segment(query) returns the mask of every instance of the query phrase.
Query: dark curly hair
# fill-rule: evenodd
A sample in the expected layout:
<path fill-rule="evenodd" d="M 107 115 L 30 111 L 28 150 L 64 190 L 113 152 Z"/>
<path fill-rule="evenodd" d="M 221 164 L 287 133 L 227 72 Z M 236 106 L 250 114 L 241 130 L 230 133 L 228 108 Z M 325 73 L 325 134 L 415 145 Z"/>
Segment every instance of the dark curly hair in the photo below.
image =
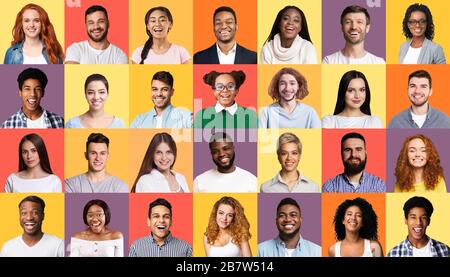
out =
<path fill-rule="evenodd" d="M 412 12 L 419 11 L 424 13 L 426 18 L 426 26 L 425 37 L 430 40 L 433 40 L 434 36 L 434 27 L 433 18 L 431 12 L 427 6 L 423 4 L 419 4 L 417 3 L 412 5 L 411 5 L 407 8 L 403 21 L 403 33 L 405 37 L 411 39 L 413 36 L 408 27 L 408 22 Z"/>
<path fill-rule="evenodd" d="M 227 74 L 228 75 L 232 76 L 235 82 L 236 88 L 237 91 L 244 82 L 246 78 L 246 74 L 241 70 L 237 71 L 234 70 L 230 72 L 222 72 L 212 71 L 204 75 L 203 78 L 204 83 L 209 85 L 213 88 L 215 85 L 215 81 L 218 76 Z"/>
<path fill-rule="evenodd" d="M 336 211 L 333 222 L 335 227 L 335 233 L 337 240 L 342 241 L 346 235 L 345 228 L 342 222 L 344 220 L 345 214 L 348 208 L 352 206 L 356 206 L 359 207 L 362 213 L 362 226 L 358 233 L 361 238 L 372 240 L 378 240 L 378 230 L 377 232 L 378 224 L 378 218 L 371 204 L 364 199 L 359 197 L 352 200 L 348 199 L 339 205 Z"/>

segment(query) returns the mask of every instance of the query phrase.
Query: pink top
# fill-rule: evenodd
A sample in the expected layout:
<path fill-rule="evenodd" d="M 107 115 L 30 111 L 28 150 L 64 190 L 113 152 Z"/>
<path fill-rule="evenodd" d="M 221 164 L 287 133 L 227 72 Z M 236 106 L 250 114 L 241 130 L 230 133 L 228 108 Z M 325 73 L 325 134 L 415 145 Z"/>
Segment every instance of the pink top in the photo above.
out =
<path fill-rule="evenodd" d="M 171 44 L 171 45 L 167 52 L 160 54 L 156 54 L 151 48 L 148 54 L 146 59 L 144 60 L 144 64 L 181 64 L 185 62 L 191 58 L 189 52 L 183 47 L 175 44 Z M 133 52 L 131 60 L 138 64 L 139 64 L 141 60 L 141 54 L 144 46 L 140 46 Z"/>

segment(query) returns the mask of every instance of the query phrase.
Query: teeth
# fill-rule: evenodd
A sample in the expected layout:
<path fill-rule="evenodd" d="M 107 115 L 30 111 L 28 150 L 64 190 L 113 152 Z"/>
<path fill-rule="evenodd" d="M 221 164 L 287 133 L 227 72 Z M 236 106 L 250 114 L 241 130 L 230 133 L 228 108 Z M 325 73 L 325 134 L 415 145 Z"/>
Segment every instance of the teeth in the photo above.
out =
<path fill-rule="evenodd" d="M 418 227 L 412 229 L 417 233 L 420 233 L 422 230 L 422 228 Z"/>
<path fill-rule="evenodd" d="M 287 224 L 283 226 L 286 227 L 284 228 L 289 230 L 294 228 L 294 225 L 292 224 Z"/>
<path fill-rule="evenodd" d="M 33 226 L 37 223 L 25 223 L 26 226 Z"/>

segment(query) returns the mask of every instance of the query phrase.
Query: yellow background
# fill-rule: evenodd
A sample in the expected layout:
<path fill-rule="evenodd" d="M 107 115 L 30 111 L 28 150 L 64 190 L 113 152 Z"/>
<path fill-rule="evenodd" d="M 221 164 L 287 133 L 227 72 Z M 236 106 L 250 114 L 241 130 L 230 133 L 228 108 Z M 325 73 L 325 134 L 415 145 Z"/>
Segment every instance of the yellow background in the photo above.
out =
<path fill-rule="evenodd" d="M 317 53 L 317 59 L 320 64 L 322 45 L 322 15 L 322 1 L 300 0 L 292 1 L 294 0 L 283 0 L 279 1 L 267 0 L 258 0 L 258 62 L 260 52 L 265 41 L 269 35 L 274 22 L 279 11 L 289 5 L 298 7 L 303 11 L 307 20 L 308 28 L 310 36 Z"/>
<path fill-rule="evenodd" d="M 223 196 L 229 196 L 238 200 L 243 207 L 245 215 L 250 224 L 250 232 L 252 236 L 249 242 L 253 256 L 257 256 L 257 194 L 253 193 L 229 194 L 195 193 L 197 194 L 193 194 L 194 198 L 193 211 L 194 224 L 193 257 L 205 257 L 206 255 L 204 250 L 203 241 L 204 233 L 206 230 L 208 223 L 209 217 L 215 203 Z"/>
<path fill-rule="evenodd" d="M 193 152 L 192 133 L 192 129 L 129 129 L 129 157 L 128 166 L 130 174 L 129 175 L 129 183 L 131 188 L 136 178 L 148 147 L 153 137 L 156 133 L 165 132 L 169 133 L 174 140 L 177 146 L 177 156 L 173 170 L 183 175 L 184 175 L 189 186 L 190 191 L 192 192 L 193 171 Z"/>
<path fill-rule="evenodd" d="M 450 234 L 448 230 L 450 229 L 450 222 L 448 219 L 448 212 L 450 209 L 450 196 L 446 193 L 442 194 L 438 193 L 431 193 L 418 195 L 414 193 L 387 193 L 386 200 L 386 248 L 385 252 L 386 254 L 396 245 L 405 239 L 408 233 L 407 225 L 405 223 L 403 208 L 404 203 L 410 198 L 414 196 L 422 196 L 430 200 L 434 208 L 430 223 L 427 229 L 426 234 L 432 238 L 448 245 L 450 245 Z"/>
<path fill-rule="evenodd" d="M 0 249 L 6 241 L 7 241 L 22 234 L 23 230 L 20 225 L 19 211 L 18 206 L 21 200 L 28 196 L 33 195 L 37 196 L 44 200 L 46 206 L 44 211 L 45 215 L 42 225 L 42 232 L 57 236 L 62 239 L 64 238 L 64 194 L 60 193 L 28 194 L 30 193 L 2 193 L 0 196 L 0 209 L 2 212 L 2 225 L 0 235 Z"/>
<path fill-rule="evenodd" d="M 347 71 L 354 70 L 360 71 L 365 75 L 369 85 L 371 93 L 371 101 L 370 106 L 372 115 L 377 115 L 381 120 L 384 128 L 386 124 L 386 79 L 385 81 L 386 72 L 385 65 L 328 65 L 322 67 L 322 112 L 321 116 L 322 118 L 326 115 L 332 115 L 334 111 L 335 106 L 338 93 L 339 84 L 342 77 Z"/>
<path fill-rule="evenodd" d="M 321 129 L 259 129 L 258 136 L 258 183 L 261 184 L 271 179 L 278 174 L 281 167 L 278 161 L 276 150 L 278 138 L 283 132 L 290 132 L 295 134 L 302 141 L 302 153 L 298 169 L 303 175 L 312 180 L 321 188 L 321 159 L 322 155 L 321 138 Z"/>
<path fill-rule="evenodd" d="M 108 65 L 65 65 L 65 118 L 66 123 L 72 118 L 80 115 L 86 112 L 90 108 L 85 97 L 84 84 L 87 77 L 92 74 L 96 73 L 104 75 L 108 81 L 109 87 L 109 95 L 105 105 L 105 111 L 110 114 L 117 116 L 124 121 L 127 126 L 129 120 L 128 103 L 128 77 L 129 73 L 128 69 L 128 65 L 116 65 L 112 66 Z"/>
<path fill-rule="evenodd" d="M 32 1 L 28 0 L 15 0 L 13 1 L 2 1 L 2 24 L 0 24 L 0 45 L 1 60 L 2 64 L 4 60 L 4 55 L 7 49 L 11 46 L 12 36 L 12 30 L 14 26 L 17 14 L 26 4 L 33 3 L 38 5 L 45 9 L 49 17 L 50 21 L 54 27 L 57 38 L 60 44 L 64 49 L 64 7 L 65 1 L 53 0 L 36 0 Z"/>
<path fill-rule="evenodd" d="M 108 137 L 110 141 L 109 148 L 109 157 L 106 169 L 108 173 L 126 182 L 128 179 L 128 167 L 124 165 L 129 164 L 128 157 L 129 150 L 127 146 L 129 137 L 128 131 L 124 129 L 65 129 L 65 153 L 64 157 L 65 167 L 65 178 L 72 177 L 87 172 L 88 168 L 88 163 L 84 155 L 88 136 L 92 133 L 101 133 Z"/>
<path fill-rule="evenodd" d="M 173 24 L 172 28 L 168 34 L 168 38 L 169 42 L 182 46 L 187 49 L 192 58 L 193 56 L 193 4 L 192 0 L 185 0 L 181 1 L 177 0 L 154 0 L 150 1 L 146 0 L 131 0 L 129 3 L 129 38 L 130 60 L 135 49 L 140 46 L 143 46 L 148 39 L 148 35 L 146 34 L 145 15 L 150 8 L 159 6 L 163 6 L 169 9 L 173 18 Z"/>
<path fill-rule="evenodd" d="M 167 71 L 171 73 L 174 79 L 174 88 L 175 90 L 171 100 L 172 105 L 176 107 L 182 107 L 188 110 L 192 111 L 193 93 L 193 72 L 192 65 L 130 65 L 130 124 L 138 114 L 147 112 L 153 107 L 153 103 L 151 99 L 151 81 L 154 74 L 159 71 Z"/>
<path fill-rule="evenodd" d="M 430 9 L 435 27 L 435 35 L 433 41 L 437 43 L 443 47 L 444 53 L 446 53 L 447 59 L 450 54 L 450 37 L 448 34 L 448 1 L 424 0 L 419 1 L 414 0 L 402 1 L 386 1 L 386 60 L 388 64 L 398 64 L 398 57 L 401 44 L 405 42 L 406 38 L 402 32 L 402 24 L 405 13 L 407 9 L 411 4 L 418 3 L 425 4 Z"/>
<path fill-rule="evenodd" d="M 299 101 L 304 103 L 313 107 L 320 116 L 321 112 L 321 66 L 319 65 L 258 65 L 258 106 L 261 113 L 262 108 L 269 105 L 273 103 L 272 99 L 268 93 L 269 85 L 274 75 L 281 69 L 285 67 L 290 67 L 295 69 L 303 75 L 307 81 L 309 94 L 302 100 Z"/>

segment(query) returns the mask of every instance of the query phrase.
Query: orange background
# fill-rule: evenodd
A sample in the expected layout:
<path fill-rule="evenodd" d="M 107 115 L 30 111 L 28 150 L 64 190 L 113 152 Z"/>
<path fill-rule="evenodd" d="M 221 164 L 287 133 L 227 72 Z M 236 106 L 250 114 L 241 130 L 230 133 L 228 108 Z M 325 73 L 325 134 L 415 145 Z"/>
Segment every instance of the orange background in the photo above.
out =
<path fill-rule="evenodd" d="M 217 100 L 216 101 L 212 87 L 203 82 L 203 76 L 211 71 L 228 72 L 235 70 L 242 70 L 246 74 L 246 78 L 243 84 L 242 84 L 236 97 L 237 104 L 244 107 L 250 107 L 256 110 L 257 104 L 257 69 L 256 65 L 220 65 L 219 67 L 216 65 L 194 65 L 194 114 L 202 108 L 206 108 L 216 104 Z M 195 101 L 201 101 L 201 106 L 197 105 Z"/>
<path fill-rule="evenodd" d="M 387 91 L 386 96 L 387 105 L 386 108 L 386 115 L 388 124 L 395 115 L 408 108 L 411 104 L 408 97 L 408 75 L 415 71 L 423 69 L 429 72 L 431 76 L 433 93 L 429 98 L 430 104 L 434 107 L 447 114 L 450 114 L 450 106 L 448 103 L 448 83 L 449 67 L 446 65 L 387 65 L 386 74 L 387 75 L 386 82 Z"/>
<path fill-rule="evenodd" d="M 352 132 L 356 132 L 361 134 L 365 137 L 367 157 L 366 171 L 377 176 L 385 180 L 386 172 L 386 140 L 385 129 L 322 129 L 322 183 L 325 183 L 329 179 L 334 177 L 339 174 L 343 173 L 344 169 L 341 157 L 341 138 L 346 134 Z"/>
<path fill-rule="evenodd" d="M 172 206 L 172 226 L 170 229 L 173 236 L 187 242 L 192 246 L 193 229 L 192 194 L 188 193 L 181 194 L 171 193 L 163 194 L 135 193 L 129 195 L 129 246 L 137 239 L 142 237 L 149 236 L 151 232 L 150 228 L 147 223 L 149 204 L 158 198 L 163 198 L 170 202 Z"/>
<path fill-rule="evenodd" d="M 193 172 L 193 152 L 192 133 L 192 129 L 134 129 L 129 131 L 129 178 L 128 182 L 131 188 L 135 180 L 148 147 L 153 137 L 156 133 L 165 132 L 169 133 L 173 138 L 177 146 L 177 156 L 173 170 L 183 175 L 184 175 L 189 186 L 190 191 L 192 192 Z"/>
<path fill-rule="evenodd" d="M 108 40 L 112 43 L 117 46 L 128 55 L 128 0 L 115 1 L 99 0 L 81 0 L 81 7 L 69 7 L 66 3 L 65 10 L 65 49 L 73 43 L 87 40 L 88 36 L 86 32 L 85 21 L 85 13 L 86 9 L 93 5 L 102 5 L 108 12 L 109 23 Z"/>
<path fill-rule="evenodd" d="M 0 140 L 2 143 L 2 157 L 3 155 L 2 163 L 0 167 L 0 191 L 3 192 L 7 177 L 12 173 L 18 171 L 19 158 L 18 151 L 19 143 L 23 136 L 31 133 L 35 133 L 42 137 L 46 147 L 53 173 L 61 179 L 63 185 L 64 175 L 64 131 L 61 129 L 9 129 L 7 132 L 5 131 L 0 132 Z"/>
<path fill-rule="evenodd" d="M 313 107 L 320 116 L 321 112 L 321 65 L 258 65 L 258 106 L 260 111 L 264 107 L 269 105 L 273 103 L 272 99 L 268 93 L 269 85 L 274 75 L 281 69 L 285 67 L 290 67 L 295 69 L 303 75 L 307 81 L 309 94 L 304 99 L 300 101 Z"/>
<path fill-rule="evenodd" d="M 214 28 L 213 19 L 214 12 L 218 7 L 225 6 L 231 7 L 235 11 L 237 20 L 236 40 L 239 45 L 256 52 L 257 46 L 257 0 L 219 0 L 196 0 L 194 4 L 194 53 L 210 47 L 216 42 L 213 29 Z"/>
<path fill-rule="evenodd" d="M 385 194 L 373 194 L 339 193 L 337 194 L 322 194 L 322 256 L 328 256 L 328 250 L 330 246 L 336 242 L 333 220 L 337 207 L 347 199 L 354 199 L 358 197 L 364 198 L 366 200 L 371 204 L 378 218 L 378 239 L 383 249 L 384 256 L 386 253 L 385 245 L 386 235 L 386 215 Z"/>

